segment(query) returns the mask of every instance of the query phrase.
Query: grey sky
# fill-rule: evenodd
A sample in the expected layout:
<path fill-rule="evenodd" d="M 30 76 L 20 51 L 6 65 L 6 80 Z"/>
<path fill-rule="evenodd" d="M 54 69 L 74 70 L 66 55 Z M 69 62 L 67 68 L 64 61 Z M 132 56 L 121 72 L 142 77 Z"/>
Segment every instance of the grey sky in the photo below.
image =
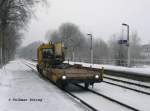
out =
<path fill-rule="evenodd" d="M 143 43 L 148 43 L 150 40 L 150 31 L 149 33 L 150 27 L 150 0 L 48 0 L 50 3 L 50 7 L 47 9 L 42 7 L 42 6 L 38 7 L 36 13 L 37 19 L 32 19 L 29 25 L 28 33 L 27 31 L 26 34 L 25 32 L 23 45 L 26 45 L 34 41 L 40 40 L 44 40 L 45 34 L 48 30 L 52 30 L 57 29 L 62 23 L 66 22 L 70 22 L 75 24 L 78 25 L 82 32 L 87 33 L 91 33 L 93 34 L 95 38 L 103 38 L 104 40 L 108 40 L 112 34 L 121 32 L 122 26 L 121 27 L 122 22 L 127 23 L 131 26 L 130 27 L 131 31 L 136 30 Z"/>

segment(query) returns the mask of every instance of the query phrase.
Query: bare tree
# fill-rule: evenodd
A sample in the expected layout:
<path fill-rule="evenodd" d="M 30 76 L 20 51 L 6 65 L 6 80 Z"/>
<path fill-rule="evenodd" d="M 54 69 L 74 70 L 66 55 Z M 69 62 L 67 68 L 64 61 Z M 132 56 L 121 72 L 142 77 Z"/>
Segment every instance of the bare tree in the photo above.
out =
<path fill-rule="evenodd" d="M 59 32 L 57 30 L 51 31 L 51 30 L 46 33 L 46 38 L 45 36 L 46 40 L 54 42 L 57 42 L 61 40 L 61 38 Z"/>
<path fill-rule="evenodd" d="M 100 60 L 105 59 L 105 60 L 108 59 L 108 55 L 109 51 L 107 43 L 103 40 L 101 39 L 97 39 L 95 40 L 93 46 L 94 44 L 93 48 L 94 52 L 93 50 L 94 54 L 94 61 L 95 63 L 99 61 L 96 59 L 102 59 Z M 102 64 L 102 61 L 101 62 Z"/>
<path fill-rule="evenodd" d="M 108 42 L 109 46 L 109 57 L 110 59 L 114 59 L 115 60 L 115 64 L 118 65 L 124 65 L 122 66 L 126 65 L 127 55 L 127 48 L 126 44 L 119 44 L 119 42 L 118 41 L 122 39 L 121 35 L 117 34 L 114 34 L 110 39 Z"/>
<path fill-rule="evenodd" d="M 4 0 L 0 0 L 0 38 L 1 44 L 0 48 L 2 53 L 2 59 L 4 64 L 9 60 L 7 54 L 8 56 L 8 50 L 9 50 L 13 49 L 10 47 L 14 46 L 16 49 L 16 47 L 18 44 L 15 42 L 21 39 L 18 37 L 21 35 L 20 32 L 20 30 L 27 26 L 27 23 L 32 14 L 33 13 L 32 8 L 37 2 L 40 2 L 40 0 Z M 7 31 L 10 30 L 12 31 Z M 7 45 L 10 44 L 12 45 Z M 11 50 L 14 51 L 16 50 Z M 13 37 L 13 41 L 12 39 Z M 42 1 L 44 0 L 41 0 Z"/>
<path fill-rule="evenodd" d="M 56 42 L 61 41 L 63 42 L 66 49 L 67 49 L 66 52 L 67 57 L 73 59 L 73 56 L 77 56 L 75 57 L 79 56 L 78 57 L 82 55 L 81 53 L 83 52 L 80 50 L 84 48 L 82 48 L 85 41 L 84 35 L 82 33 L 76 25 L 71 23 L 65 23 L 61 25 L 58 30 L 50 31 L 49 30 L 46 34 L 46 39 L 49 41 Z"/>
<path fill-rule="evenodd" d="M 34 42 L 24 47 L 19 48 L 17 52 L 17 54 L 20 58 L 31 59 L 37 59 L 37 48 L 43 43 L 41 41 L 38 41 Z"/>
<path fill-rule="evenodd" d="M 139 39 L 138 34 L 135 30 L 135 32 L 132 32 L 131 36 L 130 34 L 130 40 L 131 38 L 130 42 L 131 40 L 130 45 L 130 49 L 131 53 L 130 51 L 131 57 L 131 64 L 134 65 L 135 64 L 137 59 L 141 59 L 142 58 L 141 55 L 142 48 L 140 42 L 140 37 Z"/>
<path fill-rule="evenodd" d="M 63 42 L 64 42 L 67 47 L 71 47 L 69 46 L 73 47 L 76 47 L 81 45 L 82 41 L 80 40 L 82 40 L 84 36 L 83 35 L 79 29 L 75 24 L 69 23 L 66 23 L 62 24 L 59 28 L 59 32 L 61 36 Z"/>
<path fill-rule="evenodd" d="M 119 34 L 117 35 L 113 35 L 111 39 L 110 39 L 108 43 L 109 45 L 110 54 L 109 54 L 111 59 L 116 59 L 116 64 L 119 65 L 126 65 L 127 63 L 127 46 L 124 42 L 124 44 L 120 44 L 119 45 L 118 40 L 121 40 L 122 38 Z M 140 59 L 141 57 L 141 50 L 140 37 L 139 39 L 138 35 L 136 31 L 134 33 L 133 31 L 131 35 L 130 36 L 130 50 L 131 64 L 134 65 L 135 63 L 135 59 Z"/>

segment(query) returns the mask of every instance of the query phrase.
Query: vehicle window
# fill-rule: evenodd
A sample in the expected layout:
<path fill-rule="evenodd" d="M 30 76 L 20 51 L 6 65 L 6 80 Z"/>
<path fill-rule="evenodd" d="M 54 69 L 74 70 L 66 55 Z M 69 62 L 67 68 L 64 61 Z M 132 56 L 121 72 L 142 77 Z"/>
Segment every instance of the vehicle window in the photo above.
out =
<path fill-rule="evenodd" d="M 43 49 L 43 58 L 48 58 L 52 57 L 53 53 L 52 49 L 48 48 L 50 49 Z"/>

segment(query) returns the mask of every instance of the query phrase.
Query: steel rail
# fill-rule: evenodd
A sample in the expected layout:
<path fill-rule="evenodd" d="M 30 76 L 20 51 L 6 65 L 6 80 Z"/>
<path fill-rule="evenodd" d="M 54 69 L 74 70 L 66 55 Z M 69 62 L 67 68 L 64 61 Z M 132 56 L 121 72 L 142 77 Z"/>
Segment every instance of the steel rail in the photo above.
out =
<path fill-rule="evenodd" d="M 86 89 L 88 91 L 100 96 L 111 101 L 116 103 L 122 106 L 132 110 L 135 111 L 140 111 L 140 110 L 135 108 L 131 106 L 121 102 L 112 98 L 98 92 L 88 89 Z M 68 94 L 72 97 L 78 100 L 83 104 L 89 108 L 94 111 L 99 111 L 97 109 L 93 107 L 89 104 L 76 96 L 70 92 L 65 89 L 59 88 Z M 85 89 L 83 86 L 75 84 L 77 86 L 85 90 Z M 34 69 L 30 66 L 30 69 L 31 67 L 34 71 L 36 69 Z M 31 64 L 32 65 L 35 67 L 35 65 Z M 29 68 L 29 65 L 27 65 L 28 66 Z"/>
<path fill-rule="evenodd" d="M 123 80 L 113 78 L 104 76 L 104 78 L 115 81 L 129 84 L 141 87 L 145 88 L 149 88 L 150 90 L 150 86 L 139 84 L 131 82 L 130 82 Z"/>
<path fill-rule="evenodd" d="M 72 93 L 68 91 L 65 89 L 61 88 L 57 86 L 56 85 L 55 83 L 51 82 L 52 83 L 57 87 L 72 97 L 76 100 L 77 100 L 81 103 L 85 105 L 87 107 L 93 111 L 98 111 L 98 110 L 83 100 L 76 96 Z M 29 63 L 27 64 L 27 62 L 25 63 L 24 64 L 33 70 L 37 73 L 37 71 L 33 68 L 30 66 L 31 64 L 33 66 L 35 67 L 35 65 Z M 29 66 L 28 64 L 29 64 L 30 64 Z"/>
<path fill-rule="evenodd" d="M 150 95 L 150 93 L 148 92 L 143 91 L 132 88 L 121 85 L 120 85 L 110 82 L 103 80 L 103 82 L 109 84 L 123 88 L 127 89 L 140 93 L 148 95 Z"/>
<path fill-rule="evenodd" d="M 98 111 L 98 110 L 83 100 L 76 96 L 72 93 L 68 91 L 65 89 L 60 89 L 62 90 L 74 98 L 78 100 L 83 104 L 89 108 L 93 110 L 91 111 Z"/>
<path fill-rule="evenodd" d="M 126 104 L 112 98 L 98 92 L 94 91 L 90 89 L 86 89 L 86 90 L 100 96 L 111 101 L 116 103 L 122 106 L 132 110 L 135 111 L 140 111 L 140 110 Z M 80 85 L 74 84 L 77 86 L 83 89 L 85 89 L 84 87 Z"/>

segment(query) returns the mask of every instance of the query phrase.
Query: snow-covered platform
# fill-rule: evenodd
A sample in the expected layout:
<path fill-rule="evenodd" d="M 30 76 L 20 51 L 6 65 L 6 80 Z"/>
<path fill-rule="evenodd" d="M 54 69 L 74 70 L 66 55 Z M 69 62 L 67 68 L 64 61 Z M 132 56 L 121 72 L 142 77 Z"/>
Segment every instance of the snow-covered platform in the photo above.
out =
<path fill-rule="evenodd" d="M 17 61 L 12 61 L 2 69 L 0 69 L 0 111 L 77 111 L 84 110 L 78 103 L 72 100 L 72 98 L 71 98 L 65 94 L 60 90 L 48 81 L 47 80 L 43 80 L 43 78 L 39 78 L 41 77 L 31 69 L 24 64 L 19 60 L 15 60 Z"/>
<path fill-rule="evenodd" d="M 134 73 L 135 74 L 136 73 L 138 75 L 145 75 L 150 76 L 150 64 L 149 66 L 147 65 L 130 67 L 117 66 L 111 65 L 97 64 L 93 64 L 81 62 L 75 62 L 69 61 L 69 64 L 81 64 L 85 67 L 91 67 L 92 65 L 92 68 L 102 69 L 103 66 L 105 70 L 120 71 L 121 72 Z M 37 64 L 36 60 L 37 61 L 36 59 L 33 63 L 33 60 L 31 63 L 35 65 Z M 66 63 L 68 63 L 68 61 L 63 62 Z"/>
<path fill-rule="evenodd" d="M 127 67 L 117 66 L 109 65 L 97 64 L 93 64 L 81 62 L 75 62 L 69 61 L 69 64 L 81 64 L 85 67 L 91 67 L 97 69 L 102 69 L 103 66 L 104 68 L 104 73 L 110 75 L 123 77 L 135 80 L 146 82 L 150 82 L 150 66 L 145 66 L 147 65 L 140 67 Z M 65 63 L 68 63 L 68 61 L 65 61 Z"/>
<path fill-rule="evenodd" d="M 141 74 L 149 75 L 150 77 L 150 66 L 146 66 L 146 65 L 142 67 L 132 67 L 128 68 L 128 67 L 117 66 L 109 65 L 97 64 L 93 64 L 91 65 L 90 63 L 78 62 L 73 62 L 69 61 L 69 64 L 81 64 L 86 67 L 88 67 L 92 66 L 92 68 L 97 68 L 101 69 L 103 67 L 107 70 L 122 71 L 134 73 Z M 65 61 L 66 64 L 68 61 Z"/>

